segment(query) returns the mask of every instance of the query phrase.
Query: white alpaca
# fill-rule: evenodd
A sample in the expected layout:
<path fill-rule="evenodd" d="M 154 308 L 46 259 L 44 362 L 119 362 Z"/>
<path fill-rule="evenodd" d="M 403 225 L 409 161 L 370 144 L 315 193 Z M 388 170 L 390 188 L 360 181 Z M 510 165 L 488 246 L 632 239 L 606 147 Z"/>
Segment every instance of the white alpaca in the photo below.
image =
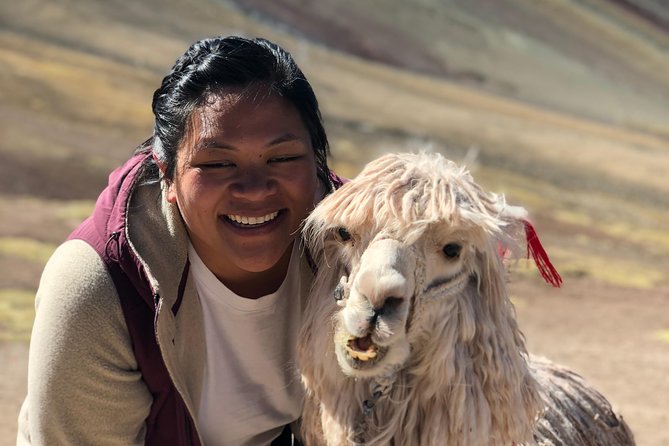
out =
<path fill-rule="evenodd" d="M 412 445 L 484 446 L 532 444 L 547 445 L 634 445 L 632 436 L 624 422 L 614 415 L 605 399 L 572 373 L 553 364 L 529 358 L 506 288 L 506 261 L 525 237 L 544 277 L 558 286 L 561 280 L 549 262 L 522 208 L 507 205 L 502 196 L 484 192 L 464 169 L 438 155 L 399 154 L 385 156 L 369 164 L 360 175 L 321 202 L 305 223 L 306 242 L 319 270 L 302 327 L 299 363 L 307 394 L 301 425 L 306 445 Z"/>

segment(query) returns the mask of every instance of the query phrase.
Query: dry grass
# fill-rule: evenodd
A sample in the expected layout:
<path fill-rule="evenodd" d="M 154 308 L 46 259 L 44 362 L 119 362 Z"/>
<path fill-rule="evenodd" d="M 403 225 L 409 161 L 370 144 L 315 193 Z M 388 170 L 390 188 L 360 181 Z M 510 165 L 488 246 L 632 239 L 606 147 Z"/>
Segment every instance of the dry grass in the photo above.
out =
<path fill-rule="evenodd" d="M 668 343 L 669 343 L 669 330 L 659 330 L 654 333 L 656 339 L 658 339 L 663 342 Z"/>
<path fill-rule="evenodd" d="M 640 265 L 635 258 L 616 257 L 607 255 L 588 254 L 583 251 L 568 251 L 552 245 L 550 253 L 555 264 L 559 265 L 560 271 L 565 277 L 573 276 L 578 277 L 585 276 L 606 283 L 622 287 L 633 289 L 650 290 L 667 283 L 668 278 L 664 269 L 647 265 Z"/>
<path fill-rule="evenodd" d="M 56 248 L 54 245 L 43 243 L 33 239 L 28 238 L 6 237 L 0 237 L 0 256 L 13 257 L 44 265 L 48 259 Z"/>
<path fill-rule="evenodd" d="M 148 126 L 151 121 L 150 98 L 147 93 L 155 75 L 140 68 L 126 66 L 99 56 L 91 55 L 38 40 L 0 31 L 0 58 L 5 66 L 4 82 L 25 88 L 6 89 L 3 95 L 3 102 L 21 107 L 26 105 L 35 112 L 55 114 L 67 119 L 112 128 L 127 128 L 129 123 L 144 123 Z M 25 86 L 33 87 L 33 94 Z M 46 95 L 34 94 L 38 92 L 48 93 Z"/>
<path fill-rule="evenodd" d="M 31 329 L 35 314 L 34 305 L 34 291 L 22 289 L 0 289 L 0 341 L 29 341 Z"/>
<path fill-rule="evenodd" d="M 315 76 L 322 90 L 324 109 L 333 116 L 341 119 L 372 123 L 379 127 L 401 129 L 408 132 L 478 146 L 484 151 L 493 151 L 512 158 L 526 156 L 548 165 L 554 165 L 561 170 L 579 169 L 596 179 L 603 174 L 663 191 L 669 193 L 669 185 L 661 176 L 669 167 L 669 154 L 666 140 L 648 134 L 541 109 L 535 106 L 469 89 L 450 82 L 397 71 L 381 66 L 332 54 L 328 55 L 313 54 L 316 65 L 329 63 L 332 68 Z M 355 92 L 366 92 L 361 96 Z"/>
<path fill-rule="evenodd" d="M 47 199 L 24 196 L 13 196 L 0 194 L 0 213 L 8 218 L 0 219 L 0 238 L 7 239 L 31 239 L 39 243 L 53 246 L 62 242 L 72 230 L 89 215 L 94 205 L 93 200 L 67 200 Z"/>

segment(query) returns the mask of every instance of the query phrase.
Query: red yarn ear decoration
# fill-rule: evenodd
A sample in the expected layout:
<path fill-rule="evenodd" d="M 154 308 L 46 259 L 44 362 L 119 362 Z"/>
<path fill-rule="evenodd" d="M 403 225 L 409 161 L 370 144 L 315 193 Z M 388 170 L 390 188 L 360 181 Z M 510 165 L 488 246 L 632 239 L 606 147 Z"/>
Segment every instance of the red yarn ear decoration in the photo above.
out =
<path fill-rule="evenodd" d="M 523 220 L 526 236 L 528 252 L 527 257 L 531 255 L 539 271 L 546 282 L 549 283 L 555 287 L 560 287 L 562 283 L 562 278 L 552 264 L 546 252 L 541 243 L 534 227 L 528 220 Z"/>

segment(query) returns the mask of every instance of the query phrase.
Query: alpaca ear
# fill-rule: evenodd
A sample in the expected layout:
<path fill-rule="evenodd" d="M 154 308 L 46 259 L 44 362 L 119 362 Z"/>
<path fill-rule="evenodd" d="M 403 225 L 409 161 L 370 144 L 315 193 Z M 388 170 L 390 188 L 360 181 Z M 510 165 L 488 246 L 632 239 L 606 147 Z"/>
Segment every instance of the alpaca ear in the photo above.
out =
<path fill-rule="evenodd" d="M 516 239 L 515 234 L 522 232 L 527 246 L 527 258 L 532 257 L 540 273 L 546 282 L 558 288 L 562 285 L 562 278 L 551 262 L 549 257 L 542 244 L 534 227 L 530 221 L 527 212 L 524 208 L 516 206 L 505 206 L 500 214 L 500 218 L 508 225 L 504 232 L 512 239 Z M 505 256 L 508 251 L 508 247 L 503 245 L 500 249 L 500 255 Z"/>

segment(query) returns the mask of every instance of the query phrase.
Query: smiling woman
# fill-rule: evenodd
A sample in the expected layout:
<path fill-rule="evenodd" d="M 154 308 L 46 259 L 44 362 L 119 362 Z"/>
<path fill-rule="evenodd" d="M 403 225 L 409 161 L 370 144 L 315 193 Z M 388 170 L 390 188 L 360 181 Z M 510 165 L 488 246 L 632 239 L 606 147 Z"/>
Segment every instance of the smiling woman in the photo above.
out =
<path fill-rule="evenodd" d="M 197 41 L 180 57 L 153 96 L 154 133 L 125 165 L 114 171 L 91 216 L 56 251 L 45 268 L 37 296 L 37 311 L 31 344 L 28 393 L 20 415 L 18 444 L 148 444 L 267 445 L 294 444 L 290 426 L 300 416 L 303 393 L 294 365 L 297 336 L 303 303 L 314 276 L 300 242 L 300 225 L 319 200 L 339 184 L 326 165 L 328 144 L 313 89 L 288 53 L 267 40 L 230 37 Z"/>
<path fill-rule="evenodd" d="M 313 206 L 319 190 L 315 158 L 309 134 L 297 110 L 291 103 L 262 86 L 252 90 L 235 88 L 218 92 L 203 106 L 194 111 L 177 163 L 174 180 L 168 186 L 167 200 L 178 205 L 188 229 L 191 243 L 210 270 L 236 294 L 256 298 L 275 292 L 284 279 L 290 258 L 290 247 L 301 223 Z"/>

